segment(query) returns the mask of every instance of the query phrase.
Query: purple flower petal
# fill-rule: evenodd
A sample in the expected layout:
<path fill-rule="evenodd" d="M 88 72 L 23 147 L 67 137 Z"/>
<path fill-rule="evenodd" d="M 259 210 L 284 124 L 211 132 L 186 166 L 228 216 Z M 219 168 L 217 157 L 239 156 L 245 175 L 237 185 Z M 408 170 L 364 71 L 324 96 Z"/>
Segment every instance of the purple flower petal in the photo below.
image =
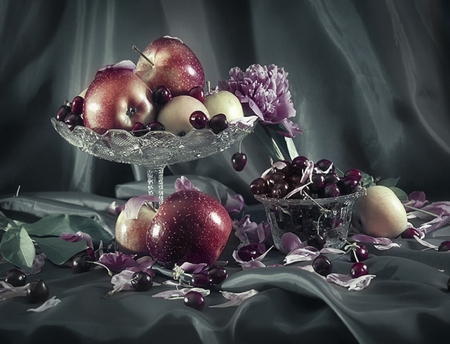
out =
<path fill-rule="evenodd" d="M 422 208 L 428 201 L 426 200 L 426 196 L 424 192 L 422 191 L 415 191 L 409 194 L 407 204 L 416 208 Z"/>
<path fill-rule="evenodd" d="M 240 194 L 231 195 L 227 192 L 227 198 L 226 202 L 224 206 L 228 213 L 237 213 L 241 212 L 245 204 L 244 199 Z"/>
<path fill-rule="evenodd" d="M 106 65 L 102 67 L 97 70 L 97 74 L 99 72 L 105 71 L 107 69 L 127 69 L 131 71 L 134 71 L 136 67 L 136 65 L 130 60 L 123 60 L 121 61 L 110 65 Z"/>
<path fill-rule="evenodd" d="M 350 241 L 354 241 L 358 242 L 369 243 L 385 245 L 390 245 L 392 242 L 389 238 L 379 237 L 378 238 L 370 236 L 363 234 L 356 234 L 347 239 Z"/>
<path fill-rule="evenodd" d="M 143 196 L 138 196 L 130 198 L 125 204 L 124 209 L 124 218 L 127 220 L 133 219 L 137 219 L 138 217 L 139 212 L 142 206 L 152 202 L 158 202 L 158 198 L 156 196 L 148 195 L 141 195 Z"/>
<path fill-rule="evenodd" d="M 54 295 L 53 297 L 47 300 L 40 306 L 36 308 L 33 308 L 27 309 L 27 312 L 32 312 L 39 313 L 51 308 L 52 308 L 58 305 L 61 301 L 60 299 L 56 299 L 56 298 Z"/>
<path fill-rule="evenodd" d="M 210 294 L 210 290 L 205 289 L 201 288 L 184 288 L 175 290 L 170 290 L 164 291 L 153 295 L 151 296 L 157 298 L 172 299 L 176 299 L 184 297 L 184 295 L 190 291 L 195 291 L 200 293 L 205 297 L 209 295 Z"/>
<path fill-rule="evenodd" d="M 114 215 L 118 216 L 123 210 L 124 208 L 124 204 L 121 205 L 117 205 L 116 200 L 109 205 L 109 206 L 107 210 L 108 213 Z"/>
<path fill-rule="evenodd" d="M 440 216 L 432 220 L 421 225 L 418 229 L 424 233 L 428 233 L 436 229 L 444 226 L 450 223 L 450 215 L 446 215 L 444 216 Z"/>
<path fill-rule="evenodd" d="M 184 262 L 179 268 L 183 270 L 185 272 L 195 274 L 200 272 L 206 268 L 208 264 L 204 263 L 196 264 L 188 262 Z"/>
<path fill-rule="evenodd" d="M 349 288 L 348 290 L 360 291 L 368 287 L 372 279 L 376 277 L 375 275 L 366 275 L 353 279 L 346 275 L 336 273 L 332 273 L 326 276 L 326 280 L 329 282 L 334 283 L 340 286 Z"/>
<path fill-rule="evenodd" d="M 307 246 L 309 247 L 302 248 L 298 248 L 290 252 L 284 259 L 285 265 L 291 264 L 296 262 L 309 261 L 313 260 L 315 258 L 320 254 L 318 250 L 313 248 L 314 247 Z"/>
<path fill-rule="evenodd" d="M 252 261 L 245 262 L 241 265 L 243 270 L 245 270 L 255 268 L 262 268 L 266 267 L 266 265 L 260 261 L 256 260 L 250 260 Z"/>
<path fill-rule="evenodd" d="M 289 232 L 288 232 L 282 235 L 281 242 L 279 249 L 283 254 L 287 254 L 296 249 L 304 247 L 308 244 L 306 242 L 304 243 L 300 240 L 298 236 L 293 233 Z"/>
<path fill-rule="evenodd" d="M 92 237 L 88 234 L 81 231 L 79 231 L 75 233 L 66 233 L 68 232 L 61 233 L 60 238 L 66 241 L 73 242 L 78 242 L 82 240 L 84 240 L 89 248 L 93 249 L 93 244 Z"/>
<path fill-rule="evenodd" d="M 125 269 L 111 278 L 111 282 L 115 291 L 115 292 L 125 290 L 132 290 L 134 289 L 131 283 L 131 281 L 132 277 L 135 272 L 135 271 Z"/>
<path fill-rule="evenodd" d="M 187 177 L 183 176 L 179 177 L 181 178 L 177 178 L 174 184 L 175 190 L 176 192 L 183 191 L 190 191 L 188 190 L 200 191 Z"/>
<path fill-rule="evenodd" d="M 122 271 L 128 268 L 135 267 L 139 266 L 137 261 L 134 259 L 134 255 L 127 255 L 119 251 L 111 253 L 105 253 L 99 258 L 99 262 L 103 264 L 108 267 L 111 271 L 118 272 Z"/>
<path fill-rule="evenodd" d="M 210 308 L 223 308 L 235 306 L 239 306 L 241 304 L 246 300 L 251 297 L 252 297 L 257 294 L 258 294 L 258 290 L 252 289 L 247 291 L 239 293 L 234 293 L 225 291 L 221 291 L 223 297 L 227 299 L 228 301 L 224 303 L 216 305 L 210 306 Z"/>

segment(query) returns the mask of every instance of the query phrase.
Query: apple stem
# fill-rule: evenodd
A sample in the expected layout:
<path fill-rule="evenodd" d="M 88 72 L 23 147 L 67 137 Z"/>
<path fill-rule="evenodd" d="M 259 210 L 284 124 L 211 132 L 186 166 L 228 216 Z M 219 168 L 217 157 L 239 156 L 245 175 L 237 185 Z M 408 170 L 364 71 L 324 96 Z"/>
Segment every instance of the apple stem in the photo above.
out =
<path fill-rule="evenodd" d="M 146 60 L 147 60 L 152 67 L 154 67 L 154 63 L 146 56 L 134 45 L 132 47 L 133 51 L 134 50 L 141 56 Z"/>
<path fill-rule="evenodd" d="M 206 80 L 207 91 L 208 95 L 211 91 L 211 84 L 209 80 L 207 82 Z"/>

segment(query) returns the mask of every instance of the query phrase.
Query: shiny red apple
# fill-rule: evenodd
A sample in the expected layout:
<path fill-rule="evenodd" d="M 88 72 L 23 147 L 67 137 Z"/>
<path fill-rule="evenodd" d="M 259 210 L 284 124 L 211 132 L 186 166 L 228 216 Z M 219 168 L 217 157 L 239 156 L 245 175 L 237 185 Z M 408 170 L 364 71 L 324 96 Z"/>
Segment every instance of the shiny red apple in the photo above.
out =
<path fill-rule="evenodd" d="M 180 265 L 185 262 L 197 264 L 204 263 L 210 266 L 215 262 L 225 247 L 232 228 L 232 221 L 226 209 L 212 196 L 196 190 L 186 190 L 173 193 L 163 201 L 157 211 L 147 232 L 147 246 L 152 257 L 161 264 L 171 269 L 175 264 Z"/>
<path fill-rule="evenodd" d="M 136 122 L 140 122 L 145 125 L 155 119 L 155 113 L 154 108 L 151 102 L 151 91 L 141 79 L 129 69 L 119 68 L 107 68 L 98 73 L 86 91 L 83 107 L 83 120 L 86 127 L 90 128 L 101 135 L 109 129 L 118 129 L 131 130 L 133 126 Z"/>
<path fill-rule="evenodd" d="M 170 90 L 173 97 L 182 94 L 189 94 L 189 91 L 195 87 L 199 87 L 203 88 L 205 81 L 203 68 L 198 58 L 190 48 L 178 38 L 168 36 L 164 36 L 155 40 L 146 47 L 138 61 L 136 67 L 135 72 L 148 86 L 153 91 L 159 86 L 164 86 Z"/>

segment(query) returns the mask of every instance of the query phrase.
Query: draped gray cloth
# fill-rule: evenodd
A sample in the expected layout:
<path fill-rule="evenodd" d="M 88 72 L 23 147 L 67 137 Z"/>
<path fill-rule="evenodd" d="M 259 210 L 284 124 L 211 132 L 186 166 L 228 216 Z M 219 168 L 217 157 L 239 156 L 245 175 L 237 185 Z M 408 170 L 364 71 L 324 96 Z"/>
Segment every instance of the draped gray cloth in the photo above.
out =
<path fill-rule="evenodd" d="M 50 119 L 65 99 L 71 99 L 89 85 L 99 67 L 126 59 L 137 62 L 138 56 L 130 47 L 134 44 L 142 49 L 155 39 L 164 35 L 178 36 L 197 54 L 204 67 L 206 77 L 214 87 L 220 79 L 227 79 L 229 69 L 236 66 L 245 69 L 253 63 L 282 66 L 289 74 L 292 97 L 297 113 L 295 120 L 305 132 L 294 139 L 298 152 L 314 160 L 329 158 L 341 169 L 358 168 L 378 178 L 401 177 L 399 186 L 408 192 L 416 190 L 424 191 L 433 199 L 444 199 L 449 193 L 448 183 L 440 177 L 450 166 L 450 123 L 448 94 L 449 84 L 449 10 L 447 1 L 433 0 L 337 1 L 143 1 L 4 1 L 0 2 L 0 101 L 2 113 L 0 121 L 1 147 L 0 194 L 13 195 L 20 185 L 23 192 L 46 191 L 81 191 L 113 197 L 115 185 L 146 178 L 142 168 L 102 161 L 79 151 L 61 139 L 51 126 Z M 239 173 L 232 169 L 230 159 L 239 146 L 208 158 L 170 166 L 165 174 L 195 174 L 216 179 L 245 196 L 247 202 L 254 202 L 248 190 L 248 183 L 268 167 L 270 152 L 264 148 L 264 137 L 254 134 L 243 140 L 243 151 L 249 155 L 248 167 Z"/>
<path fill-rule="evenodd" d="M 430 200 L 450 200 L 450 188 L 446 176 L 450 168 L 449 102 L 450 10 L 447 0 L 285 0 L 271 1 L 143 0 L 75 1 L 53 0 L 1 0 L 0 5 L 0 210 L 10 217 L 31 221 L 51 213 L 81 214 L 96 219 L 108 233 L 112 233 L 115 217 L 105 211 L 112 201 L 122 202 L 129 196 L 146 192 L 145 171 L 140 167 L 101 160 L 80 151 L 63 140 L 52 127 L 50 119 L 65 99 L 70 100 L 88 86 L 100 66 L 128 59 L 136 62 L 138 57 L 131 47 L 145 48 L 152 40 L 164 35 L 178 36 L 197 54 L 212 85 L 228 77 L 229 68 L 237 66 L 244 70 L 253 63 L 282 66 L 289 74 L 290 88 L 297 115 L 293 120 L 305 131 L 293 140 L 299 153 L 315 161 L 327 157 L 341 169 L 358 168 L 375 177 L 400 177 L 399 185 L 405 192 L 424 191 Z M 425 343 L 448 337 L 450 302 L 447 288 L 450 261 L 449 254 L 426 250 L 413 239 L 397 239 L 401 247 L 383 252 L 369 245 L 370 254 L 367 264 L 376 277 L 367 289 L 356 293 L 326 282 L 318 275 L 294 267 L 264 268 L 244 271 L 230 258 L 238 240 L 233 234 L 221 258 L 230 261 L 228 278 L 222 289 L 237 292 L 255 288 L 260 293 L 238 307 L 216 309 L 207 307 L 200 312 L 187 308 L 178 300 L 170 301 L 150 298 L 158 289 L 145 293 L 121 292 L 108 299 L 102 298 L 111 288 L 110 277 L 102 270 L 94 269 L 85 274 L 75 274 L 69 269 L 46 264 L 39 276 L 51 284 L 51 295 L 62 299 L 61 304 L 43 313 L 29 313 L 26 300 L 0 302 L 0 343 L 84 342 L 88 343 L 189 342 L 220 343 L 293 343 L 306 342 L 329 343 Z M 242 149 L 250 158 L 243 172 L 234 171 L 229 160 L 239 145 L 211 157 L 169 166 L 165 171 L 168 181 L 182 175 L 198 176 L 204 189 L 222 200 L 228 192 L 243 194 L 254 222 L 264 219 L 264 214 L 249 192 L 247 185 L 268 167 L 270 154 L 265 137 L 258 131 L 244 139 Z M 450 238 L 449 226 L 426 235 L 434 245 Z M 348 273 L 351 263 L 343 258 L 332 262 L 337 272 Z M 282 263 L 283 255 L 274 249 L 266 258 L 265 263 Z M 217 291 L 207 298 L 207 306 L 225 302 Z M 0 266 L 0 280 L 12 265 L 3 262 Z"/>

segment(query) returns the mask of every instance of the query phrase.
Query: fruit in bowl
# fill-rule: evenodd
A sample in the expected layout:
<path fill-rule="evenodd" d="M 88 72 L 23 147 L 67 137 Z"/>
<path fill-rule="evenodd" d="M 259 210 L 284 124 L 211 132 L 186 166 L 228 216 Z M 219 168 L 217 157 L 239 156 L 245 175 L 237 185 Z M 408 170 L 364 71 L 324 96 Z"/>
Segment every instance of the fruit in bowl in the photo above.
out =
<path fill-rule="evenodd" d="M 212 196 L 196 190 L 186 190 L 173 193 L 164 200 L 159 207 L 147 231 L 147 246 L 150 254 L 157 262 L 171 269 L 175 264 L 180 265 L 185 262 L 197 264 L 204 263 L 210 266 L 215 262 L 224 249 L 232 229 L 232 221 L 226 209 Z"/>
<path fill-rule="evenodd" d="M 301 241 L 308 241 L 318 237 L 324 240 L 324 247 L 341 248 L 344 244 L 343 238 L 347 237 L 351 219 L 353 203 L 365 192 L 360 183 L 362 174 L 356 170 L 339 173 L 330 160 L 324 159 L 314 162 L 303 156 L 298 156 L 291 161 L 285 160 L 276 162 L 258 178 L 251 182 L 250 187 L 256 199 L 264 205 L 268 221 L 270 225 L 275 246 L 280 249 L 282 235 L 290 231 L 297 235 Z"/>
<path fill-rule="evenodd" d="M 109 129 L 122 129 L 130 131 L 137 121 L 145 125 L 156 119 L 154 107 L 150 100 L 151 98 L 151 91 L 146 85 L 132 70 L 119 68 L 108 68 L 98 73 L 88 88 L 85 95 L 82 114 L 84 125 L 100 134 L 102 134 Z"/>
<path fill-rule="evenodd" d="M 147 85 L 153 91 L 159 86 L 165 86 L 170 91 L 173 96 L 184 94 L 188 94 L 194 87 L 203 87 L 205 83 L 204 71 L 201 62 L 190 48 L 177 37 L 164 36 L 157 39 L 150 43 L 141 54 L 136 66 L 135 72 Z"/>

